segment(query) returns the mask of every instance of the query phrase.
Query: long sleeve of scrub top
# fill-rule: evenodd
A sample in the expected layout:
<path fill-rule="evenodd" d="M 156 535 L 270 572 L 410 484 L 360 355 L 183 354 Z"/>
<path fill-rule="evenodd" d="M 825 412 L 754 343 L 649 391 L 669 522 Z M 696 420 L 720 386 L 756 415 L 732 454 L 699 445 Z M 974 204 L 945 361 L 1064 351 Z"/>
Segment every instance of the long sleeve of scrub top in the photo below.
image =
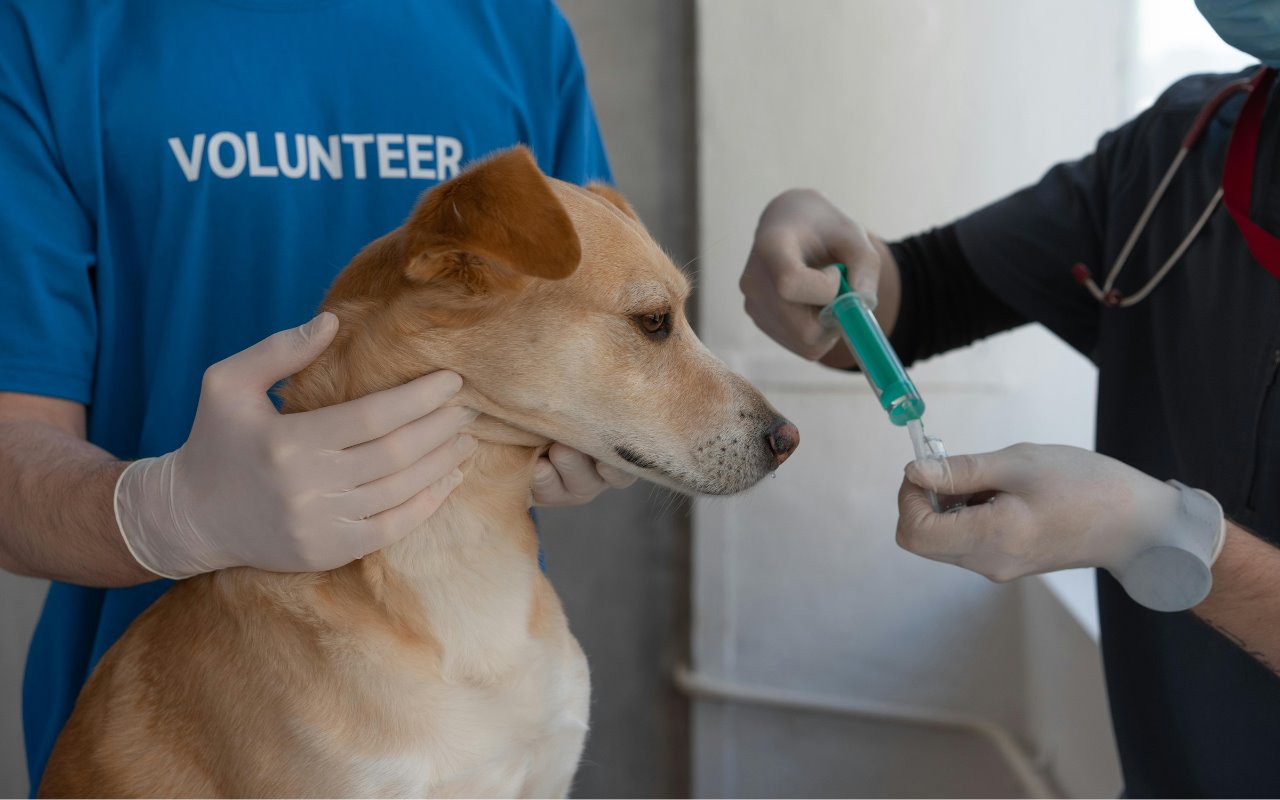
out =
<path fill-rule="evenodd" d="M 1102 307 L 1072 278 L 1072 265 L 1086 263 L 1101 280 L 1134 224 L 1157 179 L 1176 153 L 1184 132 L 1209 95 L 1233 76 L 1195 76 L 1172 86 L 1152 107 L 1124 125 L 1102 136 L 1091 154 L 1053 166 L 1040 180 L 949 225 L 889 245 L 902 271 L 902 308 L 892 339 L 904 361 L 919 360 L 1027 322 L 1039 322 L 1085 356 L 1095 359 Z M 1199 212 L 1220 176 L 1220 162 L 1198 151 L 1181 171 L 1139 247 L 1118 287 L 1131 292 L 1143 283 L 1152 257 L 1156 266 L 1176 245 L 1186 229 L 1175 226 L 1165 231 L 1168 206 L 1183 200 Z M 1239 102 L 1225 105 L 1207 135 L 1227 134 Z"/>
<path fill-rule="evenodd" d="M 902 276 L 901 311 L 891 339 L 906 364 L 920 360 L 1028 322 L 1040 322 L 1075 349 L 1092 359 L 1098 333 L 1099 305 L 1075 281 L 1070 270 L 1077 261 L 1089 264 L 1096 272 L 1105 268 L 1104 254 L 1111 251 L 1104 231 L 1114 182 L 1124 179 L 1120 165 L 1145 124 L 1144 116 L 1102 137 L 1094 152 L 1081 159 L 1052 167 L 1039 182 L 985 207 L 952 224 L 889 244 Z"/>
<path fill-rule="evenodd" d="M 1028 319 L 1007 305 L 983 284 L 962 250 L 953 223 L 888 245 L 898 266 L 901 282 L 900 311 L 890 339 L 901 360 L 907 365 L 968 344 L 990 335 L 1028 323 Z"/>

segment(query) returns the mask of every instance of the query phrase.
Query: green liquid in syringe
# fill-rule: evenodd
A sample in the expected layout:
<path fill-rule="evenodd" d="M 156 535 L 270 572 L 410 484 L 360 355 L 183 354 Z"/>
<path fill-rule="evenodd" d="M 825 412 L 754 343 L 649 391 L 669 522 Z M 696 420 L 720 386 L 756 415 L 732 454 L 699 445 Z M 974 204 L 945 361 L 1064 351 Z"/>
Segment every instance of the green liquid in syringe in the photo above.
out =
<path fill-rule="evenodd" d="M 925 408 L 924 402 L 871 311 L 860 295 L 849 290 L 841 271 L 841 292 L 830 306 L 846 342 L 893 424 L 903 427 L 908 421 L 922 418 Z"/>

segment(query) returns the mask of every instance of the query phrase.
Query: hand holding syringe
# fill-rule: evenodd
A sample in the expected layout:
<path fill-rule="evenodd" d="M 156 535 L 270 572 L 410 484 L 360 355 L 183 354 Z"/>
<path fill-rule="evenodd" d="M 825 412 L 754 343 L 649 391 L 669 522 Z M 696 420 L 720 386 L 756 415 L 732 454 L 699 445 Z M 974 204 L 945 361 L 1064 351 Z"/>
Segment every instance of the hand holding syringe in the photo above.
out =
<path fill-rule="evenodd" d="M 907 427 L 916 458 L 922 460 L 937 460 L 946 466 L 946 453 L 939 438 L 925 435 L 922 420 L 925 404 L 872 312 L 872 308 L 861 295 L 849 288 L 846 265 L 836 264 L 841 277 L 837 296 L 821 315 L 824 324 L 835 324 L 892 423 Z M 954 511 L 966 506 L 967 497 L 945 496 L 940 500 L 933 492 L 929 492 L 930 501 L 935 511 Z"/>
<path fill-rule="evenodd" d="M 985 515 L 978 508 L 923 524 L 920 515 L 900 517 L 898 537 L 911 552 L 957 564 L 997 579 L 1076 566 L 1094 566 L 1108 569 L 1137 603 L 1158 611 L 1183 611 L 1202 601 L 1212 586 L 1212 567 L 1225 539 L 1226 526 L 1221 507 L 1211 495 L 1172 481 L 1169 486 L 1115 460 L 1069 447 L 1023 445 L 996 453 L 969 457 L 990 460 L 1022 459 L 1024 470 L 1041 477 L 1027 485 L 1009 487 L 1020 499 L 1000 504 L 1000 491 Z M 838 296 L 821 314 L 825 325 L 834 321 L 893 424 L 908 427 L 917 461 L 936 462 L 944 469 L 945 485 L 933 480 L 933 487 L 954 486 L 945 451 L 939 439 L 924 435 L 922 420 L 925 405 L 864 299 L 849 288 L 844 265 L 838 265 L 841 278 Z M 1045 491 L 1036 485 L 1080 483 L 1081 463 L 1089 463 L 1088 493 L 1077 502 L 1100 505 L 1108 493 L 1126 500 L 1110 504 L 1118 511 L 1095 517 L 1112 519 L 1111 527 L 1079 526 L 1078 515 L 1062 507 L 1061 492 Z M 940 495 L 922 486 L 934 513 L 966 510 L 970 495 Z M 1105 492 L 1093 483 L 1101 473 L 1114 473 Z M 1010 549 L 1000 544 L 1009 535 L 1022 537 L 1020 546 Z M 1026 546 L 1027 531 L 1033 531 L 1032 542 L 1052 542 L 1040 549 Z M 1074 540 L 1074 555 L 1063 560 L 1064 542 Z M 958 557 L 955 543 L 969 543 L 968 553 Z M 970 490 L 998 488 L 976 485 L 969 475 Z M 908 534 L 903 537 L 903 518 L 908 519 Z"/>

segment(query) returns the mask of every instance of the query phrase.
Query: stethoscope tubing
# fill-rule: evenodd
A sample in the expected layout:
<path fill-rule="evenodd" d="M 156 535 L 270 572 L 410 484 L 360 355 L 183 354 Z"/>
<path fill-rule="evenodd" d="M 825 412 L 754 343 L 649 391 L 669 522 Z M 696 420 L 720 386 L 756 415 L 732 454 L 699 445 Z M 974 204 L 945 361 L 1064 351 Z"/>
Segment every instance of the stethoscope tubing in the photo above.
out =
<path fill-rule="evenodd" d="M 1177 152 L 1145 207 L 1101 286 L 1096 283 L 1089 268 L 1083 263 L 1074 264 L 1072 274 L 1101 305 L 1124 309 L 1135 305 L 1145 299 L 1163 280 L 1198 236 L 1223 199 L 1224 191 L 1220 185 L 1191 229 L 1152 277 L 1138 291 L 1125 295 L 1115 289 L 1115 283 L 1156 209 L 1186 158 L 1201 138 L 1204 130 L 1226 101 L 1239 92 L 1251 92 L 1260 73 L 1231 82 L 1211 98 L 1200 111 L 1185 135 Z"/>

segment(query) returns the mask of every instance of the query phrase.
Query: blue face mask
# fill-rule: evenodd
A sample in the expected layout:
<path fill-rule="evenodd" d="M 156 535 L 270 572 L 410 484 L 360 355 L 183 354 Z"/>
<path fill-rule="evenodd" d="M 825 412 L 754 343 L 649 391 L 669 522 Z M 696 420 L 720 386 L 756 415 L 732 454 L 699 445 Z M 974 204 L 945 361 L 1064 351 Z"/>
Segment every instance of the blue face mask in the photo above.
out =
<path fill-rule="evenodd" d="M 1280 0 L 1196 0 L 1197 7 L 1219 36 L 1230 45 L 1258 59 L 1270 67 L 1280 67 Z"/>

